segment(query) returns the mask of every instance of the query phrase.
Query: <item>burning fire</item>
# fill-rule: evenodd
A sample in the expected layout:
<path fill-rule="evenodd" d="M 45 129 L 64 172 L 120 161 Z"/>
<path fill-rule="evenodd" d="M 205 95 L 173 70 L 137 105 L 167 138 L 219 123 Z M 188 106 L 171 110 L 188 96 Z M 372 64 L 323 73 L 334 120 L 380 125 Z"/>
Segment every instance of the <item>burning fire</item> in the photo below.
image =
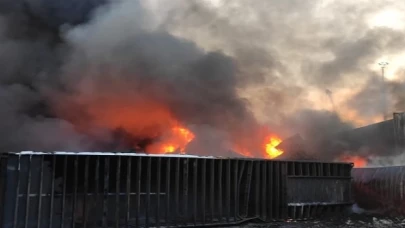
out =
<path fill-rule="evenodd" d="M 269 136 L 267 142 L 265 145 L 266 157 L 270 159 L 273 159 L 279 156 L 284 153 L 282 150 L 276 148 L 282 141 L 281 139 L 276 136 Z"/>
<path fill-rule="evenodd" d="M 186 148 L 189 143 L 195 138 L 195 135 L 188 129 L 184 127 L 173 127 L 170 132 L 170 134 L 163 139 L 160 143 L 156 143 L 151 146 L 148 150 L 148 152 L 155 153 L 176 153 L 174 152 L 186 153 Z M 285 152 L 276 148 L 282 141 L 279 137 L 273 135 L 267 137 L 265 143 L 264 147 L 263 156 L 269 159 L 273 159 L 279 156 Z M 247 157 L 254 157 L 253 153 L 247 149 L 239 145 L 235 145 L 234 149 L 237 153 Z"/>
<path fill-rule="evenodd" d="M 148 150 L 148 152 L 155 153 L 176 153 L 174 152 L 186 153 L 186 148 L 189 143 L 195 138 L 195 135 L 188 129 L 184 127 L 173 127 L 170 132 L 170 134 L 163 139 L 160 143 L 156 143 L 151 146 Z M 283 141 L 278 137 L 273 135 L 267 137 L 264 147 L 263 156 L 269 159 L 273 159 L 279 156 L 284 153 L 282 150 L 275 148 Z M 247 157 L 252 157 L 254 156 L 251 151 L 238 145 L 235 145 L 234 149 L 237 153 Z"/>
<path fill-rule="evenodd" d="M 77 131 L 96 138 L 100 137 L 102 141 L 104 136 L 98 132 L 98 129 L 122 130 L 124 135 L 123 140 L 118 142 L 120 148 L 127 148 L 131 147 L 137 150 L 142 150 L 148 153 L 187 153 L 187 146 L 198 136 L 178 119 L 169 105 L 163 104 L 157 100 L 141 95 L 134 96 L 133 94 L 117 94 L 104 91 L 104 93 L 92 96 L 87 94 L 78 96 L 64 97 L 63 102 L 59 101 L 58 104 L 63 104 L 63 106 L 57 106 L 56 112 L 74 125 Z M 236 132 L 230 131 L 227 140 L 220 149 L 226 150 L 230 150 L 246 157 L 252 157 L 273 159 L 281 155 L 283 151 L 276 148 L 282 141 L 279 137 L 269 133 L 269 131 L 259 126 L 253 126 L 251 132 L 240 134 L 237 130 Z M 72 114 L 72 110 L 80 110 L 85 114 L 81 115 Z"/>
<path fill-rule="evenodd" d="M 191 142 L 194 138 L 195 137 L 193 133 L 187 129 L 182 127 L 175 127 L 171 129 L 172 133 L 172 138 L 168 142 L 163 144 L 161 151 L 168 153 L 173 153 L 177 148 L 181 153 L 185 153 L 185 148 L 189 142 Z"/>
<path fill-rule="evenodd" d="M 346 162 L 350 162 L 354 164 L 354 167 L 358 168 L 365 167 L 367 164 L 367 160 L 365 158 L 358 156 L 353 156 L 345 155 L 340 158 L 341 161 Z"/>
<path fill-rule="evenodd" d="M 162 141 L 151 146 L 148 150 L 148 152 L 157 153 L 172 153 L 178 151 L 181 153 L 185 153 L 185 149 L 188 144 L 189 143 L 193 140 L 195 136 L 194 135 L 191 131 L 183 127 L 173 127 L 169 133 L 162 139 Z"/>
<path fill-rule="evenodd" d="M 258 152 L 261 154 L 253 153 L 251 151 L 238 145 L 234 147 L 235 152 L 242 155 L 246 157 L 260 157 L 269 159 L 273 159 L 279 156 L 284 153 L 284 151 L 276 147 L 283 141 L 277 136 L 272 134 L 272 135 L 264 137 L 265 138 L 264 142 L 260 148 L 257 148 L 263 150 Z"/>

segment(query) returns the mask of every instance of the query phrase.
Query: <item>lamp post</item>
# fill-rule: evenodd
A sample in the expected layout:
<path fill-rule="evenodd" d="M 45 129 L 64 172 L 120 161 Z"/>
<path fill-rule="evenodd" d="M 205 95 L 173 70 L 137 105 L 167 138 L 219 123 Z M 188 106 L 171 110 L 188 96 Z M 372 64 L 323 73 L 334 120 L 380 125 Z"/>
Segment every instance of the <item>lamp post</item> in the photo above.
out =
<path fill-rule="evenodd" d="M 337 117 L 338 115 L 339 117 L 337 110 L 337 108 L 336 108 L 332 94 L 332 91 L 328 89 L 326 89 L 325 92 L 329 99 L 332 106 L 333 110 Z"/>
<path fill-rule="evenodd" d="M 381 62 L 377 64 L 379 64 L 381 68 L 382 80 L 382 97 L 383 113 L 383 120 L 386 120 L 387 116 L 386 115 L 386 98 L 385 81 L 385 74 L 384 76 L 385 70 L 384 72 L 385 67 L 390 63 L 386 62 Z"/>

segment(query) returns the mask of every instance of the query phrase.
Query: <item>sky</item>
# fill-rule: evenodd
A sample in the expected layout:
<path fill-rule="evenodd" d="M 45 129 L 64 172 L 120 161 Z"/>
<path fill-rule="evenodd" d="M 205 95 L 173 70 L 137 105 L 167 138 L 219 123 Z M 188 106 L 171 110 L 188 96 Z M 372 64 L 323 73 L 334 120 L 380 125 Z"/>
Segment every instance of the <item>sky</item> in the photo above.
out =
<path fill-rule="evenodd" d="M 122 139 L 119 129 L 127 127 L 139 140 L 156 137 L 156 132 L 167 131 L 177 121 L 197 134 L 207 136 L 207 140 L 222 142 L 246 139 L 264 126 L 283 139 L 298 133 L 305 139 L 382 121 L 384 111 L 388 114 L 405 110 L 405 72 L 402 64 L 405 58 L 405 26 L 403 15 L 405 5 L 402 1 L 296 0 L 143 0 L 0 0 L 0 63 L 2 70 L 0 77 L 0 134 L 4 140 L 0 146 L 4 151 L 37 148 L 41 150 L 61 149 L 88 150 L 104 142 L 114 144 L 117 138 Z M 389 62 L 383 83 L 379 66 L 380 61 Z M 153 134 L 142 132 L 152 126 Z M 334 106 L 326 91 L 330 91 Z M 157 125 L 168 129 L 153 129 Z"/>
<path fill-rule="evenodd" d="M 390 64 L 385 70 L 385 76 L 389 83 L 403 83 L 403 64 L 405 53 L 402 49 L 405 29 L 404 18 L 405 3 L 397 1 L 335 1 L 331 0 L 301 1 L 296 0 L 278 1 L 242 1 L 205 0 L 195 2 L 151 0 L 147 3 L 150 10 L 162 21 L 171 21 L 172 25 L 167 25 L 174 34 L 194 41 L 206 50 L 221 50 L 243 62 L 254 61 L 263 68 L 254 73 L 246 68 L 247 74 L 258 74 L 243 76 L 260 78 L 256 84 L 252 83 L 240 89 L 240 95 L 249 100 L 256 116 L 263 122 L 276 122 L 280 116 L 271 114 L 274 109 L 281 109 L 285 112 L 292 113 L 305 107 L 322 110 L 334 110 L 324 90 L 330 90 L 341 118 L 360 126 L 382 121 L 381 94 L 378 90 L 381 86 L 381 70 L 378 63 L 385 60 Z M 402 107 L 395 104 L 397 98 L 387 85 L 388 101 L 387 113 L 402 111 Z M 282 96 L 282 102 L 272 101 L 271 97 L 267 99 L 270 89 L 274 95 Z"/>

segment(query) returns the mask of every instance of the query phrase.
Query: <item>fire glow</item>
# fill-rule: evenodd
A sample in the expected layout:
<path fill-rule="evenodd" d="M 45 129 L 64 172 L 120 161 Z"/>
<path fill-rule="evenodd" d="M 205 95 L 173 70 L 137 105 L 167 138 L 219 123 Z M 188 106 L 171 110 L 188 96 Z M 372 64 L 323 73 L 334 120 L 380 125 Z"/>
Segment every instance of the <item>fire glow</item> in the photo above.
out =
<path fill-rule="evenodd" d="M 186 153 L 185 149 L 188 144 L 196 137 L 191 131 L 184 127 L 175 127 L 171 129 L 170 138 L 167 139 L 160 143 L 154 145 L 153 150 L 149 150 L 148 152 L 155 153 L 175 153 L 175 152 L 183 154 Z M 279 156 L 284 153 L 284 152 L 276 147 L 283 141 L 278 137 L 273 135 L 266 138 L 265 146 L 264 151 L 265 152 L 262 157 L 269 159 L 273 159 Z M 235 149 L 237 153 L 247 157 L 253 157 L 251 152 L 246 150 L 240 149 Z"/>
<path fill-rule="evenodd" d="M 353 163 L 354 167 L 358 168 L 365 167 L 367 164 L 367 160 L 365 158 L 358 156 L 353 156 L 345 155 L 341 157 L 340 160 L 344 162 L 349 162 Z"/>
<path fill-rule="evenodd" d="M 279 156 L 285 152 L 281 151 L 283 150 L 277 149 L 277 147 L 282 141 L 281 139 L 276 136 L 270 136 L 272 137 L 268 137 L 268 140 L 265 146 L 266 147 L 265 149 L 266 153 L 266 157 L 270 159 L 273 159 Z"/>
<path fill-rule="evenodd" d="M 173 153 L 185 154 L 195 152 L 196 146 L 201 148 L 199 152 L 208 154 L 213 153 L 221 157 L 224 153 L 233 152 L 245 157 L 249 157 L 273 159 L 281 155 L 284 152 L 276 148 L 280 144 L 282 140 L 269 130 L 262 126 L 253 124 L 248 134 L 244 132 L 241 133 L 237 127 L 228 129 L 224 132 L 227 134 L 218 149 L 222 151 L 214 151 L 218 148 L 207 146 L 206 148 L 215 150 L 205 152 L 206 139 L 200 138 L 198 130 L 190 129 L 186 121 L 183 121 L 175 115 L 176 111 L 171 108 L 171 106 L 144 96 L 120 96 L 104 92 L 103 96 L 89 97 L 84 96 L 70 97 L 65 101 L 60 103 L 64 104 L 63 109 L 59 110 L 60 115 L 65 117 L 75 126 L 77 130 L 86 134 L 93 134 L 89 129 L 98 128 L 112 130 L 119 129 L 124 135 L 118 135 L 120 146 L 118 150 L 132 149 L 152 154 Z M 90 120 L 85 121 L 74 115 L 69 115 L 69 110 L 80 109 L 86 113 L 86 116 L 91 116 Z"/>
<path fill-rule="evenodd" d="M 193 133 L 187 129 L 182 127 L 175 127 L 171 129 L 171 137 L 168 141 L 163 143 L 161 147 L 158 152 L 162 151 L 166 153 L 172 153 L 176 151 L 177 150 L 181 153 L 185 153 L 185 149 L 186 147 L 194 138 L 195 137 Z"/>

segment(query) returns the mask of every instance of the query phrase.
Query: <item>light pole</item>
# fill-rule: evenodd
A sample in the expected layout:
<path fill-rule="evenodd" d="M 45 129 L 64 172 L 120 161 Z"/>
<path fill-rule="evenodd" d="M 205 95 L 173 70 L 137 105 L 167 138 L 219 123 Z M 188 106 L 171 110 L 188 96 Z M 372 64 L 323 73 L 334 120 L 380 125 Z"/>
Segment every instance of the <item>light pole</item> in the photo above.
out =
<path fill-rule="evenodd" d="M 386 120 L 387 116 L 386 115 L 386 99 L 385 82 L 385 78 L 384 71 L 385 67 L 390 63 L 386 62 L 381 62 L 377 64 L 379 64 L 381 68 L 382 80 L 382 97 L 383 113 L 383 120 Z"/>
<path fill-rule="evenodd" d="M 332 91 L 328 89 L 326 89 L 325 92 L 329 99 L 332 106 L 334 113 L 335 111 L 336 116 L 339 116 L 337 110 L 337 108 L 336 108 L 332 94 Z"/>

